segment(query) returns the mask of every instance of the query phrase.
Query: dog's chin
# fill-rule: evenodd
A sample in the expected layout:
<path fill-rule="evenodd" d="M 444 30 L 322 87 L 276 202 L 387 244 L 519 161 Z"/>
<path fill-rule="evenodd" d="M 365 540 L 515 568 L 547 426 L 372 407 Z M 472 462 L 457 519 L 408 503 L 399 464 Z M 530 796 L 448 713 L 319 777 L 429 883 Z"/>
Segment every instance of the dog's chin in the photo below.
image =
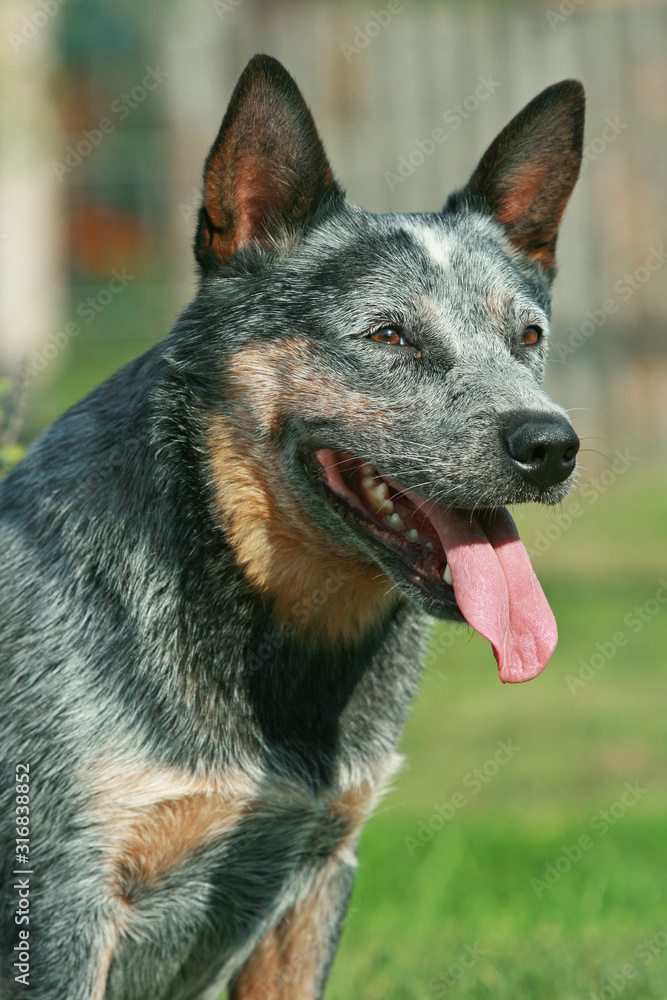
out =
<path fill-rule="evenodd" d="M 371 557 L 404 595 L 428 614 L 442 620 L 465 622 L 456 600 L 446 554 L 437 531 L 415 495 L 378 471 L 374 466 L 340 450 L 321 449 L 310 453 L 307 464 L 311 479 L 319 493 L 326 503 L 353 533 L 355 541 L 363 551 Z M 560 483 L 543 492 L 519 487 L 513 495 L 497 502 L 496 507 L 519 503 L 536 502 L 550 504 L 558 503 L 568 491 L 568 483 Z M 472 516 L 472 506 L 456 508 L 462 513 Z"/>

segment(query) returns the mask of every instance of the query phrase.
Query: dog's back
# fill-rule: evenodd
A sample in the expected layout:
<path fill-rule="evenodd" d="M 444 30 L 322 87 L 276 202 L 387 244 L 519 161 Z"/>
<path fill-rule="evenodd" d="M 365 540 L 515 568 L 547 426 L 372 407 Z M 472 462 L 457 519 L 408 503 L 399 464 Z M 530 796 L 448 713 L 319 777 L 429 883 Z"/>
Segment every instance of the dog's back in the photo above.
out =
<path fill-rule="evenodd" d="M 261 996 L 317 998 L 321 995 L 352 885 L 356 844 L 363 822 L 396 764 L 396 748 L 418 677 L 425 614 L 470 623 L 492 641 L 503 680 L 525 680 L 543 668 L 555 644 L 555 624 L 504 506 L 512 502 L 556 502 L 566 491 L 578 442 L 568 422 L 541 389 L 557 226 L 580 165 L 583 102 L 580 86 L 570 81 L 548 89 L 507 127 L 443 214 L 375 217 L 347 204 L 334 181 L 309 113 L 292 80 L 276 62 L 261 56 L 243 74 L 208 160 L 195 250 L 202 274 L 200 292 L 165 341 L 110 379 L 48 430 L 0 486 L 0 677 L 2 685 L 0 875 L 0 997 L 17 997 L 28 982 L 37 1000 L 165 1000 L 201 996 L 230 982 L 234 1000 Z"/>

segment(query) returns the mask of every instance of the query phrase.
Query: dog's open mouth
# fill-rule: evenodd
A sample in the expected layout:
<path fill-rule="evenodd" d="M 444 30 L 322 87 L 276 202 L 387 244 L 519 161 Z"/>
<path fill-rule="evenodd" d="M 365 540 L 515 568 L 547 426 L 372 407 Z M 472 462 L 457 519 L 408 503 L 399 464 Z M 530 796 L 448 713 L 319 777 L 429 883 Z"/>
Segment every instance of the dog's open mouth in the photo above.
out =
<path fill-rule="evenodd" d="M 456 612 L 492 644 L 502 682 L 518 682 L 534 678 L 546 665 L 557 643 L 557 625 L 508 510 L 504 508 L 474 512 L 444 507 L 414 494 L 379 473 L 376 468 L 344 452 L 321 448 L 315 454 L 322 480 L 338 510 L 389 552 L 403 577 L 457 617 Z"/>
<path fill-rule="evenodd" d="M 324 471 L 323 480 L 331 492 L 344 501 L 343 510 L 370 535 L 404 563 L 412 582 L 424 588 L 435 598 L 449 604 L 453 610 L 457 607 L 446 555 L 434 526 L 420 508 L 401 487 L 379 474 L 374 466 L 364 463 L 347 453 L 322 449 L 314 455 Z"/>

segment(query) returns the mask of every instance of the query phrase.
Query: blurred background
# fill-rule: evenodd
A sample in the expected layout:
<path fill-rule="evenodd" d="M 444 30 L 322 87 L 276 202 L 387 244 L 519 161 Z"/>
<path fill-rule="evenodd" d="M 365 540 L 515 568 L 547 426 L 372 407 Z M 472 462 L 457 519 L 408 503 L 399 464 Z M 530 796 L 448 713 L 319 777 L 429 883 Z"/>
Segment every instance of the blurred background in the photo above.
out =
<path fill-rule="evenodd" d="M 352 200 L 374 211 L 435 210 L 469 174 L 498 130 L 543 87 L 567 76 L 581 78 L 588 96 L 584 167 L 561 229 L 548 389 L 569 411 L 583 441 L 579 487 L 558 509 L 518 512 L 520 530 L 560 623 L 561 642 L 546 673 L 527 687 L 500 689 L 489 648 L 478 636 L 442 627 L 434 633 L 428 669 L 404 742 L 408 764 L 363 836 L 359 882 L 327 996 L 507 998 L 667 998 L 667 908 L 665 755 L 667 611 L 667 338 L 666 172 L 667 162 L 667 5 L 649 0 L 512 0 L 481 3 L 381 0 L 374 3 L 240 0 L 4 0 L 0 11 L 0 462 L 7 469 L 37 432 L 121 365 L 163 337 L 196 288 L 191 250 L 203 163 L 240 70 L 254 53 L 265 50 L 284 62 L 309 101 L 336 173 Z"/>

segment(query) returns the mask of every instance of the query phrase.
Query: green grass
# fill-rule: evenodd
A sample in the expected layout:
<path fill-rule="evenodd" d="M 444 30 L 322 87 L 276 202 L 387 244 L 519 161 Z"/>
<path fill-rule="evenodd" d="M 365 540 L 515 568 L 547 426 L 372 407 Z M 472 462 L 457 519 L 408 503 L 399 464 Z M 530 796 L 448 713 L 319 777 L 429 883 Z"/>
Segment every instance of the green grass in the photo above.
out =
<path fill-rule="evenodd" d="M 667 604 L 654 603 L 660 577 L 667 579 L 664 542 L 667 507 L 666 481 L 641 469 L 640 463 L 591 504 L 534 563 L 559 623 L 560 643 L 546 671 L 530 684 L 501 686 L 489 645 L 480 637 L 442 625 L 435 630 L 427 670 L 402 743 L 407 764 L 364 832 L 360 848 L 360 866 L 349 917 L 327 991 L 327 999 L 403 1000 L 446 996 L 503 1000 L 586 1000 L 596 996 L 664 999 L 667 994 L 667 867 L 664 854 L 667 807 L 665 773 Z M 535 510 L 524 514 L 519 523 L 527 545 L 558 516 L 558 511 Z M 607 655 L 588 681 L 571 689 L 566 680 L 598 653 L 597 642 Z M 491 765 L 499 740 L 519 748 L 501 766 Z M 588 847 L 568 870 L 567 856 L 583 835 Z M 638 786 L 638 800 L 621 806 L 626 783 Z M 475 785 L 474 768 L 481 769 L 484 781 Z M 646 622 L 634 618 L 636 606 L 643 610 Z M 599 815 L 606 810 L 613 825 Z"/>
<path fill-rule="evenodd" d="M 650 965 L 638 957 L 641 943 L 667 928 L 664 900 L 667 883 L 662 853 L 663 825 L 655 816 L 633 816 L 604 837 L 596 836 L 593 849 L 538 898 L 530 882 L 577 840 L 585 823 L 581 818 L 551 825 L 530 822 L 520 815 L 500 819 L 470 814 L 448 824 L 412 859 L 404 848 L 404 839 L 415 831 L 411 816 L 379 816 L 369 827 L 362 846 L 360 874 L 341 948 L 334 969 L 327 997 L 406 998 L 443 995 L 442 986 L 450 975 L 450 995 L 473 998 L 582 998 L 604 985 L 606 975 L 631 962 L 644 991 L 633 995 L 663 998 L 667 972 L 664 944 Z M 455 967 L 466 948 L 478 951 L 477 960 L 457 984 Z M 441 991 L 432 984 L 440 976 Z"/>

